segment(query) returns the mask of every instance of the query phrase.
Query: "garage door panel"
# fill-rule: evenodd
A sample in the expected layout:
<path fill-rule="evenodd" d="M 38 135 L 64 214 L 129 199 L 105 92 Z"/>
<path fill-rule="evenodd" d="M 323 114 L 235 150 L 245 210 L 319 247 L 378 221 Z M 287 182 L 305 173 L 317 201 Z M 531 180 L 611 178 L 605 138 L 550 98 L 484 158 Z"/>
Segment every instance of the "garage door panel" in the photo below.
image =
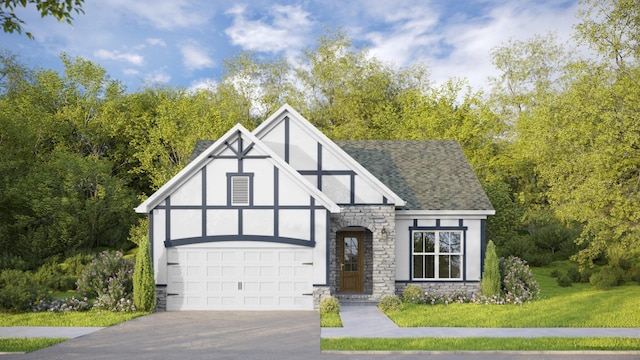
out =
<path fill-rule="evenodd" d="M 310 295 L 313 291 L 312 280 L 311 249 L 258 249 L 236 248 L 214 249 L 200 248 L 173 248 L 168 250 L 168 272 L 169 278 L 167 291 L 170 295 L 167 300 L 167 310 L 242 310 L 313 309 L 313 299 Z"/>

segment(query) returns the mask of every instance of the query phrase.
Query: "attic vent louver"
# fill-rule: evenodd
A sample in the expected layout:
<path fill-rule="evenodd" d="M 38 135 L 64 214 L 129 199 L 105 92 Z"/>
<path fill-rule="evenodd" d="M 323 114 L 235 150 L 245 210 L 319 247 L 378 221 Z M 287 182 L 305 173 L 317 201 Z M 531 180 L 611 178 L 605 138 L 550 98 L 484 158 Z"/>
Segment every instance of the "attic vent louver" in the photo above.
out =
<path fill-rule="evenodd" d="M 249 205 L 249 176 L 233 176 L 231 179 L 232 205 L 240 205 L 244 206 Z"/>

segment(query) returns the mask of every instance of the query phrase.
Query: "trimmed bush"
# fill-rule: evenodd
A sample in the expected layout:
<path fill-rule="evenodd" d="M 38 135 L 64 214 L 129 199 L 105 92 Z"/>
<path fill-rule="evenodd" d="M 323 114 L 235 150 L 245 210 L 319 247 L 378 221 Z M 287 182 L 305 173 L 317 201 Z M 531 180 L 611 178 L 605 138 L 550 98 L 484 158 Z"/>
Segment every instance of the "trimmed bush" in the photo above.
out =
<path fill-rule="evenodd" d="M 338 314 L 340 311 L 340 306 L 339 301 L 336 297 L 332 296 L 328 296 L 321 299 L 319 307 L 319 313 L 322 314 L 331 314 L 329 313 Z"/>
<path fill-rule="evenodd" d="M 501 287 L 501 280 L 499 268 L 499 263 L 494 243 L 490 240 L 488 244 L 487 244 L 485 257 L 484 268 L 482 275 L 481 290 L 482 294 L 489 297 L 501 294 L 500 293 Z"/>
<path fill-rule="evenodd" d="M 47 288 L 43 286 L 35 280 L 33 274 L 27 271 L 9 269 L 0 272 L 0 309 L 5 311 L 14 312 L 19 312 L 29 310 L 31 306 L 42 300 L 47 299 L 48 295 Z"/>
<path fill-rule="evenodd" d="M 425 302 L 425 295 L 423 291 L 419 286 L 415 285 L 407 285 L 403 291 L 402 296 L 402 301 L 406 303 L 420 304 Z"/>
<path fill-rule="evenodd" d="M 133 276 L 133 298 L 135 307 L 139 310 L 144 311 L 150 311 L 154 310 L 155 304 L 155 281 L 152 266 L 150 250 L 150 243 L 146 235 L 140 242 L 138 251 L 136 255 L 136 261 Z"/>
<path fill-rule="evenodd" d="M 397 295 L 386 295 L 379 301 L 378 308 L 383 312 L 394 312 L 402 310 L 402 302 Z"/>
<path fill-rule="evenodd" d="M 556 269 L 555 269 L 551 271 L 550 274 L 551 277 L 558 278 L 562 276 L 562 274 L 560 270 Z"/>

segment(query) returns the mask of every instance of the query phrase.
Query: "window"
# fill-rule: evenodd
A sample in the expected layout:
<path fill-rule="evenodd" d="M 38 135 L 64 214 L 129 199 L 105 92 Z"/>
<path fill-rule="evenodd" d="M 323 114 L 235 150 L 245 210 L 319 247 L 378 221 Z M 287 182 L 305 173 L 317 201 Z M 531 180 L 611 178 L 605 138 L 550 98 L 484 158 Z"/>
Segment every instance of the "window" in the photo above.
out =
<path fill-rule="evenodd" d="M 414 230 L 412 239 L 413 275 L 413 279 L 462 279 L 462 257 L 463 259 L 462 244 L 463 239 L 462 231 L 432 231 Z"/>
<path fill-rule="evenodd" d="M 249 176 L 231 176 L 231 205 L 238 206 L 245 206 L 250 204 L 250 180 Z"/>

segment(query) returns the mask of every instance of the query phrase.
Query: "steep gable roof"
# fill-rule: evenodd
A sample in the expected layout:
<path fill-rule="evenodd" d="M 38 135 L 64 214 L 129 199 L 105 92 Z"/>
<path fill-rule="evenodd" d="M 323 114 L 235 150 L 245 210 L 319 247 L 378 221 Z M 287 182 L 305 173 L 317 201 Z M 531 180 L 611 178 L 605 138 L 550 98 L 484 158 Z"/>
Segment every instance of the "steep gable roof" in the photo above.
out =
<path fill-rule="evenodd" d="M 386 197 L 392 203 L 397 207 L 401 207 L 405 205 L 405 200 L 381 181 L 368 170 L 355 160 L 346 152 L 313 125 L 305 118 L 289 105 L 285 104 L 255 129 L 253 133 L 256 137 L 262 139 L 281 124 L 286 118 L 291 121 L 295 121 L 298 126 L 315 141 L 321 144 L 324 149 L 329 152 L 357 174 L 367 183 Z"/>
<path fill-rule="evenodd" d="M 489 214 L 493 213 L 493 207 L 457 142 L 450 140 L 361 140 L 357 141 L 335 141 L 339 146 L 406 201 L 405 210 L 460 210 L 485 211 Z"/>
<path fill-rule="evenodd" d="M 215 161 L 211 157 L 227 149 L 227 145 L 236 141 L 240 137 L 244 140 L 252 143 L 252 147 L 267 155 L 265 160 L 273 163 L 278 169 L 282 171 L 291 178 L 321 205 L 333 213 L 341 212 L 339 206 L 306 180 L 294 169 L 284 161 L 250 132 L 240 124 L 237 124 L 220 138 L 214 142 L 198 142 L 192 154 L 192 158 L 188 164 L 179 172 L 146 200 L 134 210 L 139 213 L 148 213 L 205 166 L 211 161 Z M 195 157 L 196 150 L 200 151 Z"/>

